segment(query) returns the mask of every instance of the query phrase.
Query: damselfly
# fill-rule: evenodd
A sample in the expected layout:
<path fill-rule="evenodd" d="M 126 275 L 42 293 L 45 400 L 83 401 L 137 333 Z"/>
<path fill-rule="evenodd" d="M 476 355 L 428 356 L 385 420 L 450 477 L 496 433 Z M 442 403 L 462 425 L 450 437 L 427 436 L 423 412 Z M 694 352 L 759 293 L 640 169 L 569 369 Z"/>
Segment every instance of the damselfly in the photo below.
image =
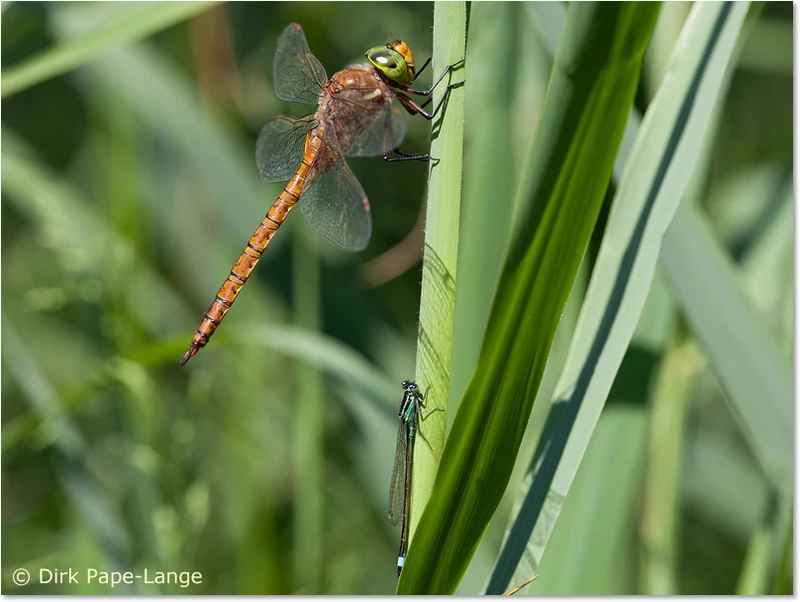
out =
<path fill-rule="evenodd" d="M 399 577 L 403 567 L 407 550 L 412 484 L 414 445 L 417 432 L 429 446 L 430 445 L 426 438 L 419 430 L 419 421 L 421 416 L 438 408 L 427 410 L 422 410 L 427 392 L 421 395 L 418 385 L 411 381 L 402 381 L 404 393 L 398 414 L 400 422 L 397 439 L 396 452 L 390 488 L 388 518 L 390 523 L 396 527 L 399 518 L 402 523 L 400 548 L 398 556 L 397 575 Z"/>

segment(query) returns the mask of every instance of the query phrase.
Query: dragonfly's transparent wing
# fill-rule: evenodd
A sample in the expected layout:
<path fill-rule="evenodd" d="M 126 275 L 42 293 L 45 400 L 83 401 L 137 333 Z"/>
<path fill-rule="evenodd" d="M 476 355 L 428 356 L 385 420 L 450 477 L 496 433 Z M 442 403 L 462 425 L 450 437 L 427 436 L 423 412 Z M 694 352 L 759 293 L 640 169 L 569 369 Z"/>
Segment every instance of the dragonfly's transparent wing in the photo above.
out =
<path fill-rule="evenodd" d="M 328 155 L 323 161 L 319 156 L 315 166 L 309 176 L 299 202 L 300 209 L 308 223 L 316 233 L 335 245 L 350 251 L 359 251 L 365 248 L 371 236 L 371 219 L 369 202 L 363 189 L 343 158 L 330 159 L 337 154 L 330 145 L 326 150 Z M 325 163 L 327 171 L 320 172 L 317 165 Z"/>
<path fill-rule="evenodd" d="M 396 526 L 402 518 L 404 504 L 406 467 L 407 442 L 406 424 L 401 421 L 398 431 L 395 460 L 392 473 L 389 495 L 388 515 L 388 519 L 391 525 Z"/>
<path fill-rule="evenodd" d="M 299 24 L 291 23 L 283 31 L 278 40 L 276 53 L 274 58 L 273 69 L 275 84 L 275 93 L 281 100 L 306 104 L 316 104 L 319 95 L 324 84 L 327 80 L 327 76 L 323 67 L 310 51 L 303 30 Z"/>
<path fill-rule="evenodd" d="M 259 134 L 256 145 L 256 161 L 262 180 L 269 182 L 287 181 L 293 176 L 300 164 L 304 154 L 305 141 L 307 132 L 313 127 L 313 116 L 297 119 L 281 116 L 276 116 L 264 126 Z"/>
<path fill-rule="evenodd" d="M 346 155 L 356 157 L 381 156 L 399 147 L 406 135 L 406 125 L 405 120 L 399 109 L 390 105 L 384 105 L 377 109 L 373 109 L 367 112 L 368 124 L 363 130 L 352 142 L 346 151 Z"/>

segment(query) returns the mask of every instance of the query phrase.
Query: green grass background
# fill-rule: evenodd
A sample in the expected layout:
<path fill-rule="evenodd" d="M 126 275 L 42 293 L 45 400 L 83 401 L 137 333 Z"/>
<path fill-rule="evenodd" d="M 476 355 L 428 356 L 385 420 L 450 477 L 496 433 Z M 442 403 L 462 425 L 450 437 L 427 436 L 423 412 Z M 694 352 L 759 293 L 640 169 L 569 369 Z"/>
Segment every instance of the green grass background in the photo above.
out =
<path fill-rule="evenodd" d="M 55 4 L 2 3 L 2 593 L 392 594 L 399 534 L 385 518 L 401 380 L 415 377 L 419 320 L 432 301 L 421 298 L 420 225 L 430 174 L 423 164 L 354 159 L 350 163 L 372 202 L 374 226 L 370 246 L 361 254 L 340 253 L 309 232 L 299 215 L 291 214 L 213 341 L 182 370 L 176 366 L 205 308 L 281 186 L 260 183 L 252 154 L 258 129 L 275 113 L 303 114 L 274 98 L 271 75 L 275 40 L 287 22 L 298 21 L 329 74 L 361 58 L 366 48 L 399 37 L 410 43 L 419 66 L 433 50 L 434 5 L 422 3 Z M 477 594 L 501 574 L 538 575 L 527 593 L 568 594 L 792 592 L 791 519 L 787 517 L 786 448 L 793 337 L 792 15 L 790 5 L 751 5 L 704 138 L 698 134 L 683 202 L 669 231 L 647 300 L 595 428 L 583 435 L 586 450 L 545 549 L 506 565 L 508 542 L 529 537 L 512 520 L 526 491 L 537 442 L 546 440 L 553 399 L 578 318 L 622 175 L 616 172 L 560 322 L 533 412 L 517 418 L 527 428 L 510 480 L 456 591 Z M 518 198 L 550 75 L 560 16 L 535 3 L 470 3 L 464 94 L 463 173 L 450 391 L 432 389 L 432 404 L 450 406 L 435 419 L 451 427 L 479 353 Z M 11 574 L 18 568 L 200 571 L 200 586 L 14 584 Z M 691 5 L 671 2 L 662 7 L 635 95 L 634 111 L 642 115 L 656 95 Z M 425 152 L 429 146 L 430 124 L 411 117 L 404 150 Z M 449 30 L 438 22 L 434 34 L 447 40 Z"/>

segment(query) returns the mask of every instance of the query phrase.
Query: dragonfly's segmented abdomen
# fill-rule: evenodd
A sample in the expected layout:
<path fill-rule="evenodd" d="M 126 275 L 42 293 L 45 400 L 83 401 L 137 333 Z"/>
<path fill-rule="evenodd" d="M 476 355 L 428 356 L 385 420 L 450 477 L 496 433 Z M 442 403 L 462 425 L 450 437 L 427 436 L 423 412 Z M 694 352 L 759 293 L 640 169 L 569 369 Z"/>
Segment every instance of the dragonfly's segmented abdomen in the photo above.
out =
<path fill-rule="evenodd" d="M 318 155 L 322 142 L 322 131 L 320 128 L 310 135 L 306 145 L 306 151 L 300 166 L 255 231 L 204 316 L 192 339 L 190 346 L 180 363 L 182 365 L 206 344 L 230 308 L 258 262 L 272 238 L 300 197 L 307 176 Z"/>

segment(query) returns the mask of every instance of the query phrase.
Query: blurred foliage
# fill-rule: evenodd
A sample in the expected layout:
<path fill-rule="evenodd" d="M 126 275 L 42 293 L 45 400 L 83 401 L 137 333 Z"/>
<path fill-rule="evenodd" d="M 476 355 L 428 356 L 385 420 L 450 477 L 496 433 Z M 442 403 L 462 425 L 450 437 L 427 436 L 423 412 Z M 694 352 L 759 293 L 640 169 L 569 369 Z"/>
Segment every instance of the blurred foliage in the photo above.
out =
<path fill-rule="evenodd" d="M 397 37 L 407 40 L 420 65 L 431 53 L 432 5 L 425 3 L 236 3 L 216 5 L 138 42 L 106 47 L 83 66 L 6 97 L 2 102 L 2 544 L 2 593 L 385 594 L 394 591 L 398 534 L 385 519 L 400 381 L 413 375 L 420 291 L 419 247 L 400 244 L 418 225 L 426 188 L 426 166 L 359 158 L 349 162 L 373 203 L 373 237 L 366 252 L 348 255 L 314 239 L 296 214 L 282 227 L 217 336 L 184 370 L 176 365 L 208 303 L 281 186 L 260 183 L 252 153 L 259 128 L 275 113 L 301 114 L 301 107 L 283 105 L 272 93 L 272 58 L 277 37 L 287 22 L 299 22 L 328 74 L 361 59 L 366 48 Z M 679 318 L 664 324 L 666 347 L 634 338 L 530 592 L 585 594 L 650 592 L 643 573 L 642 506 L 650 461 L 633 461 L 646 453 L 653 405 L 678 394 L 686 416 L 681 427 L 673 549 L 674 593 L 734 593 L 745 563 L 767 591 L 792 592 L 789 530 L 770 528 L 769 484 L 686 322 Z M 692 191 L 768 335 L 792 358 L 792 14 L 790 5 L 766 4 L 743 45 Z M 465 200 L 487 185 L 470 177 L 469 168 L 478 169 L 486 122 L 499 124 L 514 166 L 503 174 L 518 174 L 540 110 L 551 61 L 525 8 L 520 6 L 503 22 L 516 46 L 501 117 L 471 110 L 471 79 L 466 86 Z M 121 8 L 113 3 L 3 3 L 2 72 L 109 22 Z M 200 571 L 203 584 L 187 588 L 141 583 L 113 588 L 95 583 L 13 585 L 12 574 L 19 568 L 114 571 Z M 532 446 L 526 438 L 517 471 L 460 588 L 463 593 L 477 593 L 490 572 Z M 636 98 L 642 109 L 649 102 L 688 11 L 687 3 L 668 3 L 662 11 Z M 411 117 L 405 151 L 428 149 L 429 125 Z M 507 56 L 508 48 L 481 35 L 481 19 L 468 24 L 481 52 Z M 505 236 L 509 218 L 487 223 L 483 237 Z M 572 297 L 579 303 L 586 280 L 579 277 Z M 495 285 L 471 278 L 469 285 L 481 289 Z M 753 549 L 768 558 L 758 571 Z M 300 303 L 317 290 L 318 303 Z M 583 262 L 590 269 L 596 245 Z M 612 508 L 616 523 L 602 520 Z"/>

